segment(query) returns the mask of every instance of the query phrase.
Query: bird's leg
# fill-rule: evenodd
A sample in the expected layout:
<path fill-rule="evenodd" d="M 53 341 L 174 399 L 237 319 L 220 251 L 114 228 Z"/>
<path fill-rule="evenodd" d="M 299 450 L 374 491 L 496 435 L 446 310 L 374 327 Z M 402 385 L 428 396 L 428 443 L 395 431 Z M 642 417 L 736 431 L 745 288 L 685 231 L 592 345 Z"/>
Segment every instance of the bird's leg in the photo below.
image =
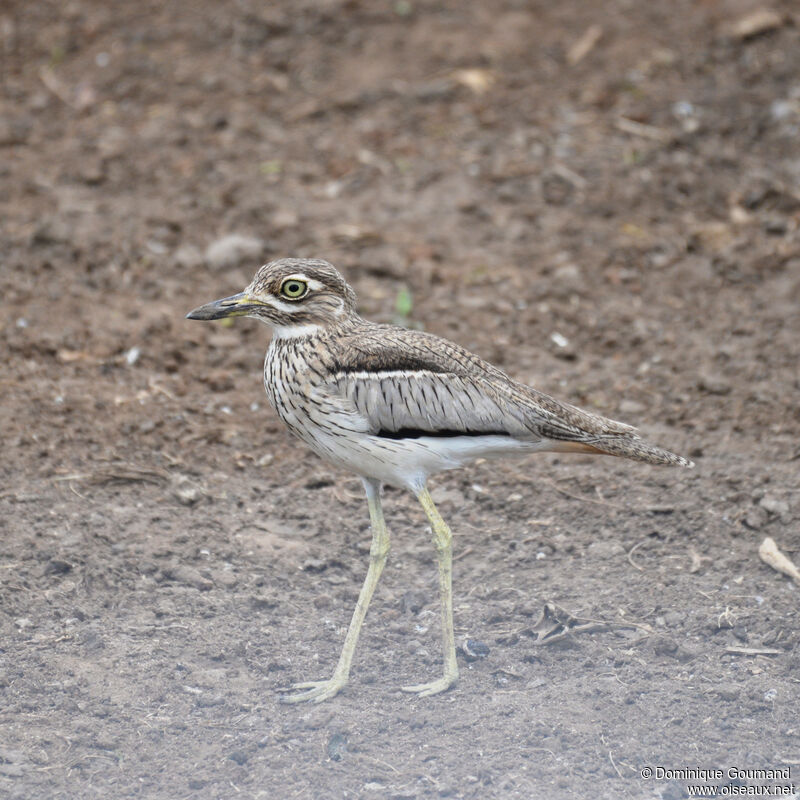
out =
<path fill-rule="evenodd" d="M 442 678 L 429 683 L 402 687 L 403 691 L 416 693 L 421 697 L 435 694 L 445 691 L 457 681 L 458 673 L 455 646 L 452 597 L 452 533 L 440 515 L 427 489 L 423 488 L 417 496 L 431 522 L 437 554 L 442 622 L 442 638 L 444 661 L 444 673 Z"/>
<path fill-rule="evenodd" d="M 364 479 L 364 484 L 367 496 L 372 530 L 372 539 L 368 571 L 357 602 L 337 665 L 332 677 L 326 681 L 305 682 L 293 684 L 291 688 L 307 690 L 295 694 L 285 695 L 280 698 L 280 702 L 291 703 L 307 701 L 321 702 L 336 695 L 347 683 L 352 660 L 361 627 L 367 612 L 369 604 L 387 559 L 389 548 L 389 536 L 385 526 L 380 497 L 380 482 Z"/>

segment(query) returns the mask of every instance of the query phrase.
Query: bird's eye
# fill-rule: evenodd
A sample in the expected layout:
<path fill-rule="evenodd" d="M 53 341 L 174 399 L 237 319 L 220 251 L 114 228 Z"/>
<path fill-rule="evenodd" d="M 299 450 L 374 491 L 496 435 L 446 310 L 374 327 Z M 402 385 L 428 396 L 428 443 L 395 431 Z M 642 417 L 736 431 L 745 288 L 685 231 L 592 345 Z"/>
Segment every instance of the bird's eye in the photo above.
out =
<path fill-rule="evenodd" d="M 301 298 L 308 292 L 308 286 L 306 282 L 293 278 L 289 278 L 283 282 L 280 288 L 280 294 L 289 299 L 296 300 Z"/>

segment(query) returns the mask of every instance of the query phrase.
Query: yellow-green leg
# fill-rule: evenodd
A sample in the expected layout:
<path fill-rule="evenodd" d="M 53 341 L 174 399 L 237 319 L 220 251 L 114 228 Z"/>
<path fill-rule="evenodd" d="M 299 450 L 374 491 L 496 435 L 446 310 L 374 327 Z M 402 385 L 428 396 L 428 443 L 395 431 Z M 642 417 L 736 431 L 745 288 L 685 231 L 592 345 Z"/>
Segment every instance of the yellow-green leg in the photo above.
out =
<path fill-rule="evenodd" d="M 458 677 L 458 669 L 456 657 L 453 616 L 452 593 L 452 533 L 440 515 L 427 489 L 423 488 L 417 495 L 431 523 L 437 552 L 442 623 L 442 639 L 444 662 L 444 672 L 441 678 L 429 683 L 402 687 L 403 691 L 416 693 L 422 697 L 440 693 L 454 685 Z"/>
<path fill-rule="evenodd" d="M 291 688 L 307 690 L 294 694 L 282 696 L 280 700 L 285 703 L 294 703 L 306 701 L 321 702 L 336 695 L 347 683 L 352 660 L 361 627 L 367 612 L 369 604 L 385 564 L 389 550 L 389 537 L 385 526 L 380 497 L 380 483 L 364 479 L 364 484 L 367 496 L 372 530 L 372 539 L 368 572 L 361 590 L 337 665 L 332 677 L 326 681 L 305 682 L 293 684 Z"/>

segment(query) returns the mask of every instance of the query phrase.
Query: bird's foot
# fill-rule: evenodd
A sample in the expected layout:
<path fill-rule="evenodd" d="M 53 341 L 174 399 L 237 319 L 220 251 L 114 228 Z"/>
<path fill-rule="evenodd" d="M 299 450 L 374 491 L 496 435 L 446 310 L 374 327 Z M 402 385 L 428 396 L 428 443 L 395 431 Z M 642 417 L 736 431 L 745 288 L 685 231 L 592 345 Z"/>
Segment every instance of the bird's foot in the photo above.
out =
<path fill-rule="evenodd" d="M 304 702 L 308 701 L 319 703 L 324 701 L 333 697 L 348 683 L 346 678 L 342 679 L 335 676 L 328 680 L 294 683 L 290 688 L 296 690 L 306 690 L 291 694 L 284 694 L 279 697 L 279 702 L 289 704 Z"/>
<path fill-rule="evenodd" d="M 444 692 L 456 683 L 458 675 L 457 673 L 452 675 L 446 674 L 439 679 L 428 683 L 401 687 L 402 692 L 415 693 L 420 697 L 426 697 Z"/>

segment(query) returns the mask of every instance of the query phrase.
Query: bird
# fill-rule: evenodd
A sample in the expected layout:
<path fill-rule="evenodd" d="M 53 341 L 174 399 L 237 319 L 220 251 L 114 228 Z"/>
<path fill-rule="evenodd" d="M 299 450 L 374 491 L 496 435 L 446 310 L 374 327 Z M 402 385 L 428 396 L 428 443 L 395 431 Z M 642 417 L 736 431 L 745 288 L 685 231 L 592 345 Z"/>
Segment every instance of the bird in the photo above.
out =
<path fill-rule="evenodd" d="M 634 427 L 583 410 L 527 386 L 457 344 L 424 331 L 368 321 L 358 314 L 356 293 L 333 265 L 322 259 L 281 258 L 261 266 L 244 291 L 200 306 L 186 315 L 191 320 L 217 320 L 245 315 L 273 328 L 262 375 L 268 400 L 288 429 L 324 459 L 359 476 L 365 489 L 372 535 L 368 568 L 336 666 L 330 679 L 295 683 L 278 699 L 285 703 L 320 702 L 334 697 L 347 684 L 359 634 L 372 597 L 387 560 L 390 542 L 380 501 L 384 484 L 408 490 L 416 496 L 430 523 L 438 566 L 443 668 L 440 678 L 400 688 L 424 698 L 449 690 L 458 680 L 452 601 L 452 532 L 438 511 L 426 484 L 430 475 L 466 465 L 478 459 L 522 455 L 535 452 L 607 454 L 652 464 L 692 467 L 691 461 L 643 440 Z"/>

